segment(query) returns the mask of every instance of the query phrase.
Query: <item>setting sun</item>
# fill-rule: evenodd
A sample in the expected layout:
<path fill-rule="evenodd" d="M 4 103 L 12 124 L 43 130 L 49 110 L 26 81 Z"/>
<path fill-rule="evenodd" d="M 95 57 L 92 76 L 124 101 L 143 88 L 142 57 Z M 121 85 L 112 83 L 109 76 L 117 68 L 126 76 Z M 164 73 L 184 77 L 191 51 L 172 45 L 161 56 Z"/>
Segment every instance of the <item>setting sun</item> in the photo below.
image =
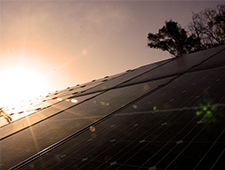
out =
<path fill-rule="evenodd" d="M 18 67 L 20 68 L 9 68 L 5 70 L 0 73 L 1 84 L 0 93 L 1 96 L 0 101 L 0 107 L 5 106 L 12 106 L 18 103 L 19 101 L 33 98 L 47 93 L 50 92 L 50 87 L 47 81 L 44 77 L 44 76 L 39 75 L 38 72 L 29 68 L 24 68 Z"/>

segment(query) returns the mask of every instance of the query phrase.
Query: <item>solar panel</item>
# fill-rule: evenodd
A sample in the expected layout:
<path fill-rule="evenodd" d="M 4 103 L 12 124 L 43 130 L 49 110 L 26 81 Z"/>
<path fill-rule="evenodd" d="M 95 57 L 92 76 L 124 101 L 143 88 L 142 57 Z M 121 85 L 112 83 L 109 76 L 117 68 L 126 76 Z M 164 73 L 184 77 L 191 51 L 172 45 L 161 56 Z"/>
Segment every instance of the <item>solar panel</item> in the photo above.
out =
<path fill-rule="evenodd" d="M 50 96 L 50 101 L 57 100 L 61 94 L 66 94 L 62 100 L 51 104 L 46 108 L 1 128 L 1 133 L 4 129 L 4 134 L 1 139 L 1 163 L 1 169 L 101 169 L 217 169 L 224 166 L 225 119 L 224 115 L 225 107 L 225 92 L 224 88 L 225 80 L 225 66 L 223 60 L 225 46 L 215 48 L 183 56 L 183 59 L 172 59 L 139 68 L 114 77 L 106 81 L 83 87 L 88 89 L 83 93 L 75 93 L 69 88 L 62 93 L 58 91 L 56 95 Z M 42 117 L 30 126 L 24 126 L 27 128 L 17 128 L 24 120 L 34 118 Z M 184 67 L 179 66 L 180 61 L 185 62 Z"/>
<path fill-rule="evenodd" d="M 158 62 L 150 65 L 143 66 L 137 69 L 131 70 L 130 70 L 124 74 L 120 76 L 114 77 L 116 78 L 109 81 L 105 82 L 102 84 L 91 89 L 86 91 L 84 94 L 87 93 L 92 93 L 97 91 L 108 90 L 112 88 L 117 87 L 121 84 L 133 79 L 144 74 L 150 70 L 154 69 L 169 62 L 171 60 Z"/>

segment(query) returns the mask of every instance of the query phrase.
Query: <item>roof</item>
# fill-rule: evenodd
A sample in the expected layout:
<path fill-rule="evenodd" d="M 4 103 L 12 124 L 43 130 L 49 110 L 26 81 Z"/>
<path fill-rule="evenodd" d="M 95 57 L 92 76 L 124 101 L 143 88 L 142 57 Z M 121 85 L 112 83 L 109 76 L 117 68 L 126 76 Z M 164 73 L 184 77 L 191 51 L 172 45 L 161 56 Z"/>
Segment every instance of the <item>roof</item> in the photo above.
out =
<path fill-rule="evenodd" d="M 0 169 L 128 169 L 212 169 L 218 169 L 224 167 L 225 147 L 225 63 L 225 45 L 189 54 L 179 58 L 174 58 L 151 64 L 119 74 L 72 87 L 49 94 L 29 104 L 28 110 L 4 108 L 10 115 L 13 120 L 10 124 L 6 124 L 0 128 L 0 148 L 1 152 Z"/>

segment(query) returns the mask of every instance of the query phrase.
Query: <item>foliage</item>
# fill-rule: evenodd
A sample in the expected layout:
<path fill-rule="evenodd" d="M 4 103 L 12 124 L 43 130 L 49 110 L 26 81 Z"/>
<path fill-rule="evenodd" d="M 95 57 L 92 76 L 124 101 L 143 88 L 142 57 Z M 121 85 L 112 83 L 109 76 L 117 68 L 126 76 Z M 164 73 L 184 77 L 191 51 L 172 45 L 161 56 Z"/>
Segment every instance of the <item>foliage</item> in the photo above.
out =
<path fill-rule="evenodd" d="M 220 4 L 222 5 L 218 5 L 215 9 L 206 9 L 202 11 L 199 13 L 193 13 L 192 20 L 192 21 L 189 26 L 189 31 L 201 40 L 201 47 L 202 49 L 211 48 L 211 47 L 220 45 L 225 44 L 225 4 Z"/>
<path fill-rule="evenodd" d="M 164 51 L 168 51 L 171 54 L 177 57 L 196 51 L 209 48 L 216 46 L 225 44 L 225 4 L 221 4 L 214 9 L 206 9 L 198 13 L 193 13 L 192 21 L 189 25 L 189 32 L 185 31 L 178 23 L 171 20 L 165 22 L 165 26 L 158 30 L 158 33 L 154 34 L 149 32 L 147 39 L 149 40 L 148 45 L 150 48 L 155 48 L 160 49 Z"/>
<path fill-rule="evenodd" d="M 165 26 L 164 26 L 160 29 L 159 29 L 158 33 L 155 34 L 151 33 L 148 34 L 148 39 L 149 41 L 148 46 L 151 48 L 155 48 L 160 49 L 164 51 L 167 51 L 173 55 L 177 57 L 181 56 L 190 52 L 198 49 L 198 45 L 200 42 L 198 38 L 193 35 L 189 36 L 188 36 L 186 31 L 182 28 L 181 27 L 178 23 L 171 20 L 165 22 Z"/>

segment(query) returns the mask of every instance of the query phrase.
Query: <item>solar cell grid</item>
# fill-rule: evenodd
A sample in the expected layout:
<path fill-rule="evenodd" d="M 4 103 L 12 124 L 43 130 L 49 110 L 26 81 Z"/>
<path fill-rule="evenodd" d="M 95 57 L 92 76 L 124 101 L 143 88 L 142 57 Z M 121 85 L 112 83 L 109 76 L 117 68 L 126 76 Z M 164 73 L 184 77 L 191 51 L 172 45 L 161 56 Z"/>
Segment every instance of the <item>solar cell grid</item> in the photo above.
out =
<path fill-rule="evenodd" d="M 152 141 L 152 145 L 148 145 L 148 144 L 147 140 L 139 140 L 139 142 L 135 142 L 135 140 L 129 140 L 123 145 L 120 143 L 127 140 L 124 140 L 120 141 L 120 142 L 117 140 L 113 142 L 118 142 L 117 144 L 124 149 L 124 147 L 126 148 L 128 143 L 131 148 L 128 147 L 125 152 L 125 154 L 132 149 L 134 149 L 134 154 L 140 153 L 140 155 L 144 154 L 147 160 L 148 155 L 152 155 L 147 151 L 150 151 L 152 147 L 159 145 L 158 148 L 161 152 L 158 152 L 158 157 L 157 159 L 157 155 L 153 155 L 152 159 L 148 162 L 143 165 L 143 168 L 154 166 L 159 167 L 164 167 L 169 164 L 168 163 L 168 158 L 173 158 L 177 156 L 177 154 L 181 152 L 184 148 L 188 146 L 188 143 L 184 141 L 185 142 L 169 142 L 166 148 L 161 146 L 165 144 L 165 143 L 157 141 L 153 142 Z M 83 156 L 83 158 L 81 159 L 87 158 L 86 163 L 83 168 L 92 167 L 92 168 L 100 166 L 99 167 L 99 168 L 106 165 L 106 162 L 98 159 L 100 153 L 105 153 L 110 145 L 108 146 L 103 143 L 100 145 L 98 145 L 98 147 L 105 146 L 102 148 L 96 148 L 95 145 L 90 145 L 95 147 L 91 149 L 89 148 L 85 149 L 86 147 L 82 148 L 80 151 L 87 154 Z M 104 135 L 111 134 L 113 133 L 109 130 L 101 130 L 102 128 L 96 126 L 96 129 L 101 129 L 99 130 L 103 133 L 98 134 L 96 138 L 97 140 L 99 136 L 100 137 L 107 140 L 108 138 Z M 121 164 L 117 158 L 116 160 L 111 158 L 117 167 L 132 167 L 132 162 L 134 163 L 132 160 L 130 165 L 128 162 L 127 164 L 122 162 Z M 133 122 L 134 126 L 137 130 L 138 126 L 136 126 L 138 121 L 143 120 L 143 117 L 141 118 L 135 122 Z M 69 144 L 71 151 L 74 151 L 74 154 L 77 155 L 76 150 L 77 152 L 77 149 L 73 149 L 71 148 L 72 144 Z M 124 155 L 120 153 L 115 154 L 112 150 L 111 150 L 112 154 L 115 158 L 117 154 L 118 156 Z M 202 147 L 207 149 L 209 148 L 211 144 L 210 143 L 206 143 L 207 144 Z M 166 126 L 170 125 L 168 124 L 163 125 L 164 120 L 160 123 L 161 127 L 165 125 L 165 130 L 167 130 Z M 133 167 L 137 167 L 137 162 L 141 161 L 142 163 L 143 159 L 139 160 L 139 161 L 135 159 L 136 163 Z M 167 162 L 162 161 L 162 155 L 166 155 L 165 159 L 166 161 Z M 120 149 L 112 147 L 111 149 L 115 149 L 114 151 L 118 151 Z M 94 155 L 98 155 L 97 159 L 92 158 Z M 148 150 L 142 148 L 146 148 L 146 143 L 148 147 L 149 146 Z M 116 121 L 115 123 L 113 119 L 113 122 L 115 126 L 113 127 L 116 127 Z M 89 158 L 88 158 L 87 155 L 91 155 L 93 156 Z M 191 113 L 187 112 L 183 115 L 186 115 Z M 94 150 L 99 152 L 92 153 L 93 150 Z M 66 151 L 65 152 L 66 157 L 68 153 L 67 151 Z M 76 159 L 78 158 L 76 157 L 70 157 Z M 148 125 L 149 125 L 148 122 L 144 122 Z M 204 143 L 199 143 L 203 146 Z M 154 113 L 159 115 L 161 114 L 159 113 Z M 131 135 L 133 133 L 132 129 L 131 131 Z M 110 119 L 106 120 L 110 122 Z M 129 119 L 127 122 L 131 122 Z M 61 149 L 62 152 L 65 149 Z M 192 152 L 192 149 L 188 150 Z M 169 156 L 167 158 L 167 156 L 169 152 Z M 176 166 L 176 168 L 179 164 L 179 162 Z M 138 117 L 135 117 L 135 121 L 136 119 Z M 108 167 L 109 165 L 109 160 L 108 162 Z M 128 126 L 123 126 L 126 127 L 130 127 Z M 46 160 L 50 160 L 48 159 L 43 159 Z M 205 152 L 201 152 L 201 154 L 203 153 Z M 188 161 L 188 165 L 190 165 Z M 94 141 L 95 139 L 91 140 Z M 123 129 L 120 130 L 123 131 Z M 77 140 L 77 138 L 74 139 Z M 109 139 L 108 142 L 110 142 Z M 62 155 L 64 155 L 63 152 Z M 184 166 L 184 164 L 181 165 Z M 79 167 L 78 164 L 77 167 Z M 192 116 L 193 118 L 193 113 Z M 106 123 L 105 121 L 104 124 Z M 200 151 L 202 150 L 197 150 Z M 132 154 L 127 154 L 130 155 Z M 63 164 L 66 162 L 62 163 Z"/>
<path fill-rule="evenodd" d="M 205 169 L 216 169 L 224 165 L 225 145 L 225 92 L 224 88 L 225 80 L 225 67 L 220 63 L 224 61 L 213 57 L 223 57 L 225 46 L 191 54 L 178 59 L 173 59 L 142 67 L 114 77 L 104 77 L 109 81 L 101 82 L 97 80 L 75 88 L 88 89 L 83 93 L 76 93 L 72 90 L 59 91 L 53 94 L 54 98 L 46 98 L 53 101 L 62 96 L 66 97 L 56 104 L 51 104 L 49 108 L 38 111 L 37 115 L 42 116 L 46 114 L 50 116 L 34 125 L 1 141 L 1 153 L 5 155 L 1 161 L 1 168 L 6 169 L 28 158 L 28 161 L 17 166 L 23 169 L 126 169 Z M 91 93 L 99 89 L 100 93 L 87 96 L 85 94 Z M 32 157 L 37 151 L 41 152 Z M 152 79 L 158 79 L 155 81 L 148 81 Z M 83 95 L 79 100 L 78 95 Z M 13 142 L 20 141 L 20 143 Z"/>
<path fill-rule="evenodd" d="M 164 61 L 156 63 L 149 65 L 144 66 L 134 70 L 132 72 L 128 72 L 121 76 L 119 76 L 114 79 L 110 81 L 106 82 L 103 84 L 99 86 L 98 86 L 86 91 L 85 93 L 90 93 L 94 92 L 99 91 L 110 89 L 114 87 L 118 86 L 124 82 L 131 80 L 134 78 L 139 76 L 149 71 L 150 70 L 154 69 L 169 62 L 170 62 L 170 60 L 166 61 Z"/>
<path fill-rule="evenodd" d="M 225 67 L 214 69 L 210 71 L 201 71 L 193 73 L 188 73 L 179 77 L 159 90 L 153 93 L 148 97 L 145 98 L 145 104 L 139 104 L 139 102 L 136 103 L 136 107 L 130 107 L 122 112 L 130 112 L 150 110 L 159 110 L 182 109 L 187 109 L 193 107 L 200 107 L 198 108 L 192 108 L 197 112 L 204 112 L 204 108 L 206 112 L 211 110 L 212 114 L 214 109 L 217 109 L 212 105 L 220 103 L 224 103 L 225 89 L 224 91 L 223 85 L 225 82 L 225 78 L 224 74 L 219 74 L 225 72 Z M 215 82 L 220 78 L 220 83 Z M 208 86 L 213 87 L 207 89 Z"/>
<path fill-rule="evenodd" d="M 97 116 L 101 115 L 103 116 L 128 103 L 140 96 L 146 93 L 163 81 L 156 81 L 149 84 L 144 84 L 127 88 L 116 89 L 103 94 L 91 101 L 86 101 L 85 104 L 82 104 L 67 110 L 59 114 L 47 119 L 44 121 L 37 124 L 32 127 L 32 132 L 36 137 L 37 142 L 40 146 L 40 150 L 45 147 L 59 140 L 73 132 L 77 129 L 81 128 L 95 121 L 97 119 L 93 117 L 89 118 L 91 119 L 84 118 L 84 120 L 78 119 L 77 118 L 89 116 Z M 52 140 L 44 141 L 38 140 L 38 136 L 41 136 L 43 140 L 43 138 L 48 138 L 51 133 L 55 134 L 57 131 L 57 133 Z M 19 132 L 19 135 L 24 136 L 29 135 L 29 129 Z M 80 124 L 77 122 L 82 122 L 78 127 L 74 127 L 73 124 Z M 28 140 L 23 142 L 25 146 L 27 142 L 32 142 L 32 140 Z M 131 93 L 137 90 L 139 88 L 139 93 Z M 18 158 L 18 162 L 25 157 Z M 118 101 L 118 96 L 120 97 Z M 55 124 L 57 121 L 57 125 Z M 7 148 L 3 148 L 3 150 Z M 33 151 L 31 154 L 35 152 Z M 29 153 L 26 155 L 30 155 Z M 67 127 L 67 129 L 64 128 Z M 3 163 L 6 164 L 8 163 Z"/>
<path fill-rule="evenodd" d="M 216 51 L 216 55 L 210 58 L 206 61 L 196 68 L 192 69 L 195 70 L 202 70 L 216 67 L 225 66 L 225 58 L 224 60 L 225 51 L 224 46 L 222 47 L 218 47 L 221 49 L 218 49 L 217 53 Z"/>
<path fill-rule="evenodd" d="M 86 141 L 90 141 L 87 143 L 79 143 L 79 145 L 76 149 L 72 151 L 70 147 L 68 150 L 66 148 L 62 150 L 67 154 L 67 157 L 69 153 L 67 151 L 70 150 L 74 156 L 75 157 L 73 158 L 78 158 L 79 160 L 86 158 L 90 159 L 93 154 L 93 152 L 90 152 L 99 148 L 97 148 L 98 144 L 96 144 L 96 142 L 98 143 L 99 141 L 98 130 L 101 135 L 105 130 L 107 134 L 107 127 L 102 128 L 98 127 L 96 127 L 97 131 L 96 138 L 98 138 L 98 140 L 92 137 L 90 132 L 85 133 L 86 135 Z M 76 142 L 78 138 L 84 139 L 84 134 L 82 134 L 81 137 L 75 138 L 74 139 L 74 141 L 72 141 L 71 141 L 69 146 L 71 146 L 71 142 L 72 143 L 76 144 L 75 140 Z M 123 129 L 124 127 L 126 128 L 128 127 L 123 126 L 123 128 L 119 127 L 120 131 L 124 133 Z M 106 138 L 100 139 L 105 142 Z M 90 146 L 88 146 L 88 143 L 92 143 L 92 145 Z M 112 127 L 108 126 L 108 128 L 112 129 Z M 117 130 L 113 131 L 116 132 L 117 132 Z M 75 146 L 73 145 L 72 145 L 73 147 Z M 72 157 L 73 157 L 73 156 L 69 156 Z M 49 159 L 44 159 L 47 160 Z M 62 152 L 61 154 L 63 154 Z M 89 148 L 86 148 L 87 147 Z M 79 158 L 80 156 L 80 159 Z"/>
<path fill-rule="evenodd" d="M 160 66 L 161 67 L 156 67 L 150 70 L 144 74 L 137 77 L 127 82 L 122 84 L 121 86 L 125 85 L 134 84 L 140 82 L 142 82 L 157 79 L 167 77 L 176 75 L 186 71 L 192 68 L 190 71 L 199 70 L 213 67 L 211 66 L 210 66 L 212 61 L 216 61 L 214 65 L 214 66 L 218 64 L 221 65 L 225 66 L 225 64 L 223 61 L 224 64 L 222 64 L 221 60 L 218 61 L 214 58 L 224 58 L 222 57 L 213 57 L 213 55 L 218 53 L 218 50 L 212 49 L 206 51 L 205 55 L 198 56 L 198 53 L 195 53 L 191 54 L 187 57 L 182 57 L 178 58 Z M 224 49 L 223 51 L 218 54 L 222 56 L 223 56 L 225 51 Z M 204 60 L 208 60 L 210 61 L 205 61 L 206 63 L 203 62 Z M 204 64 L 199 65 L 202 61 L 203 63 Z M 163 74 L 162 72 L 163 70 Z"/>
<path fill-rule="evenodd" d="M 212 168 L 210 165 L 210 170 L 215 169 L 219 169 L 224 166 L 225 154 L 225 149 L 223 149 L 221 153 L 213 164 Z M 223 145 L 221 148 L 222 148 L 225 146 Z"/>

